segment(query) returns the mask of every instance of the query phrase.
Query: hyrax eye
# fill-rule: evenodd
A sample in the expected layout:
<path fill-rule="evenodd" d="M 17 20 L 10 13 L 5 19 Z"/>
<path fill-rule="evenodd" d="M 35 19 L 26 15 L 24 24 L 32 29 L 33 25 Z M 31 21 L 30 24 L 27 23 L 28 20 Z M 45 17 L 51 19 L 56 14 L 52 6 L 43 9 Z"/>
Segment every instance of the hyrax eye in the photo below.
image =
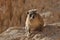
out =
<path fill-rule="evenodd" d="M 30 14 L 30 17 L 32 17 L 32 14 Z"/>

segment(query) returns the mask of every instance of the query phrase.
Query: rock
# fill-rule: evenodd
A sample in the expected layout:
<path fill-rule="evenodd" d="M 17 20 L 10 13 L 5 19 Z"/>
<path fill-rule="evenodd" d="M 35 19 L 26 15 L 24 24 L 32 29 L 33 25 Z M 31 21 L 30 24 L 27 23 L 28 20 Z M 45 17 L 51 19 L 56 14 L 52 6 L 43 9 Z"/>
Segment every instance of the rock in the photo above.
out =
<path fill-rule="evenodd" d="M 9 28 L 4 32 L 0 34 L 0 40 L 60 40 L 60 28 L 57 27 L 59 26 L 54 25 L 56 26 L 52 25 L 46 25 L 42 30 L 42 31 L 30 33 L 32 34 L 28 37 L 30 38 L 27 37 L 25 33 L 26 33 L 25 28 L 23 27 L 11 27 Z"/>

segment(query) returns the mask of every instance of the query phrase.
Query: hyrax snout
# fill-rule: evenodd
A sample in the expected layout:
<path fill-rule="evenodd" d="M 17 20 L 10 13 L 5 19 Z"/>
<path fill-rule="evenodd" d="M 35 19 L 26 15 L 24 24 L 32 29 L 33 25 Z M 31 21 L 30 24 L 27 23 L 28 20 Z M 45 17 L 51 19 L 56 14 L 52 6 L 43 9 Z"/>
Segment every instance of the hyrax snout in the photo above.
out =
<path fill-rule="evenodd" d="M 44 22 L 42 17 L 37 13 L 37 9 L 31 9 L 33 10 L 29 10 L 27 13 L 27 18 L 26 19 L 25 26 L 26 30 L 30 32 L 33 31 L 37 30 L 41 30 L 42 27 L 43 29 Z"/>

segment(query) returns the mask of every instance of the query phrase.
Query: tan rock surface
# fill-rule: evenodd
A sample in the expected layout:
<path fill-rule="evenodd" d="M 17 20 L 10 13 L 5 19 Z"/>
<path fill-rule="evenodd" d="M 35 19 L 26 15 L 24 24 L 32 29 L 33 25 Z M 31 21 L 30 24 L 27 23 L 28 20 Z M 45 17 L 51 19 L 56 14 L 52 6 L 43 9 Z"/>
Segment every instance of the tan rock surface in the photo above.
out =
<path fill-rule="evenodd" d="M 0 40 L 60 40 L 60 26 L 55 26 L 57 25 L 53 26 L 55 25 L 46 25 L 44 29 L 43 27 L 43 30 L 38 32 L 31 33 L 31 34 L 28 39 L 28 37 L 27 37 L 25 33 L 26 33 L 24 27 L 23 28 L 21 27 L 22 28 L 16 27 L 11 27 L 9 28 L 4 32 L 0 34 Z"/>

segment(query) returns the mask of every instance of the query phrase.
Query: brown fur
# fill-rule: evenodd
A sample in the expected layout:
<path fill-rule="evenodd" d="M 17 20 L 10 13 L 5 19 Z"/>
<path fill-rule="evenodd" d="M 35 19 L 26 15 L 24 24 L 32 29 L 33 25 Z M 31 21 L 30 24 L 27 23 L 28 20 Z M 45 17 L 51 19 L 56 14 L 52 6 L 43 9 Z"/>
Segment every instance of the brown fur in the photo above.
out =
<path fill-rule="evenodd" d="M 36 14 L 35 18 L 30 21 L 31 26 L 30 24 L 30 30 L 42 29 L 40 28 L 43 27 L 44 23 L 43 18 L 38 14 Z"/>
<path fill-rule="evenodd" d="M 31 12 L 35 11 L 33 10 L 34 11 L 30 11 L 30 14 L 28 11 L 29 14 L 27 15 L 26 22 L 26 29 L 29 31 L 34 31 L 40 29 L 41 30 L 42 26 L 43 28 L 44 23 L 43 19 L 37 12 L 36 15 L 34 15 L 34 18 L 30 19 L 29 15 L 31 14 Z M 33 15 L 33 14 L 32 14 L 32 15 Z"/>

